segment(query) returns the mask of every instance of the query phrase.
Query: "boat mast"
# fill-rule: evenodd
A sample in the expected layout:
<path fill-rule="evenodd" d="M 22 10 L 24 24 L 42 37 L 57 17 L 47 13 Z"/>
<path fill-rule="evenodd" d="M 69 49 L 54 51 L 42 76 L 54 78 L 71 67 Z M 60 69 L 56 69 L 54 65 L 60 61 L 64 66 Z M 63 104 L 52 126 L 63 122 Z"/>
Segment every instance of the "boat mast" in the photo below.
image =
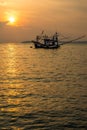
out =
<path fill-rule="evenodd" d="M 59 46 L 58 37 L 58 33 L 56 32 L 53 37 L 54 44 L 58 46 Z"/>

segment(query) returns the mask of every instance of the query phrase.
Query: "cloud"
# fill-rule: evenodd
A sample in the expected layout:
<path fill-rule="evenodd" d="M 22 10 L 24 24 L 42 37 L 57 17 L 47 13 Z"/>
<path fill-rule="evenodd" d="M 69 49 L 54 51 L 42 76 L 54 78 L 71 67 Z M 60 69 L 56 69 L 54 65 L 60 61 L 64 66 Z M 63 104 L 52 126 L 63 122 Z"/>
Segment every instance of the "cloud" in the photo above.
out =
<path fill-rule="evenodd" d="M 6 26 L 9 21 L 0 21 L 0 27 L 2 27 Z"/>
<path fill-rule="evenodd" d="M 0 4 L 0 6 L 7 6 L 7 2 L 3 1 L 1 1 Z"/>

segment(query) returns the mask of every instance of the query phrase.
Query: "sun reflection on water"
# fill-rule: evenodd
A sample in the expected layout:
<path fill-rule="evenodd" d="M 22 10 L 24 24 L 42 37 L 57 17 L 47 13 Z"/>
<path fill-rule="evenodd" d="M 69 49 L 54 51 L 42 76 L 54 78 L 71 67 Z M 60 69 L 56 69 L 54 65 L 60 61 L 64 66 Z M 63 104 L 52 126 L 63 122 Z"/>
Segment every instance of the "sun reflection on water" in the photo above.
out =
<path fill-rule="evenodd" d="M 3 112 L 18 112 L 19 110 L 18 106 L 17 108 L 16 106 L 21 103 L 19 102 L 21 101 L 20 98 L 16 98 L 20 95 L 20 89 L 16 89 L 16 88 L 20 88 L 20 85 L 18 85 L 15 79 L 16 79 L 18 70 L 16 69 L 18 69 L 17 64 L 17 55 L 16 57 L 17 53 L 17 47 L 14 47 L 16 46 L 12 43 L 13 44 L 6 44 L 6 49 L 5 47 L 4 52 L 5 58 L 3 60 L 3 67 L 5 75 L 4 76 L 3 81 L 2 79 L 4 86 L 3 88 L 4 90 L 2 94 L 3 94 L 3 106 L 0 111 Z"/>
<path fill-rule="evenodd" d="M 8 44 L 8 49 L 7 53 L 8 59 L 8 69 L 7 67 L 8 70 L 7 71 L 12 74 L 15 74 L 16 70 L 16 50 L 14 46 L 12 45 L 14 44 L 10 44 L 9 46 Z"/>

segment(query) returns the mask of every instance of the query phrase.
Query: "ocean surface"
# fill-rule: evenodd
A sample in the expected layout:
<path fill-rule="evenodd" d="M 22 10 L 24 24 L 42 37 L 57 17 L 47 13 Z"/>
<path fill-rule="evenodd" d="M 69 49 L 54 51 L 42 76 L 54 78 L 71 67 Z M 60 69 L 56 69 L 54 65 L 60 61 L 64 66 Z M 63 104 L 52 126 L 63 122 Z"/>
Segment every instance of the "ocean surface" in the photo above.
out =
<path fill-rule="evenodd" d="M 87 126 L 87 44 L 67 44 L 63 45 L 58 49 L 35 49 L 33 44 L 16 43 L 0 43 L 0 130 L 86 130 Z"/>

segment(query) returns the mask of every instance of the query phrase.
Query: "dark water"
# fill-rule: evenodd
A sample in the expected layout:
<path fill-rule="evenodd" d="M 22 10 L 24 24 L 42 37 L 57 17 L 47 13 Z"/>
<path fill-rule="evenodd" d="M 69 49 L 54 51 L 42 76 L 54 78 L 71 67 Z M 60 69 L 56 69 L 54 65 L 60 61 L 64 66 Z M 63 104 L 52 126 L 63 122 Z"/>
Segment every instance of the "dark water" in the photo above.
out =
<path fill-rule="evenodd" d="M 0 44 L 0 130 L 80 130 L 86 130 L 87 124 L 87 44 L 67 44 L 62 46 L 58 49 L 52 50 L 38 49 L 34 49 L 32 44 L 10 43 Z"/>

